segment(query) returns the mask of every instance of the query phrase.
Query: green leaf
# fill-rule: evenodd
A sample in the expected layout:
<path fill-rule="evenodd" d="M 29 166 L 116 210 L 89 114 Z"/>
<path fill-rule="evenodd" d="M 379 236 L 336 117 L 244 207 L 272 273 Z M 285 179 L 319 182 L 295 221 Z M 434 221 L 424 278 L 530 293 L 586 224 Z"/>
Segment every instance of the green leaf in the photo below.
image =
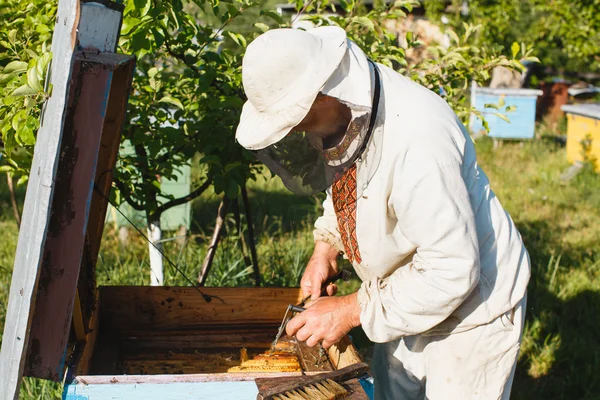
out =
<path fill-rule="evenodd" d="M 8 39 L 10 43 L 14 46 L 16 41 L 17 29 L 12 29 L 8 34 Z"/>
<path fill-rule="evenodd" d="M 492 108 L 498 110 L 499 110 L 499 108 L 497 104 L 490 103 L 486 103 L 485 105 L 484 103 L 484 108 Z"/>
<path fill-rule="evenodd" d="M 505 112 L 510 113 L 510 112 L 514 112 L 517 108 L 518 107 L 514 105 L 510 105 L 505 108 Z"/>
<path fill-rule="evenodd" d="M 26 121 L 27 115 L 25 110 L 20 110 L 17 114 L 16 113 L 12 119 L 12 127 L 17 133 L 25 123 Z"/>
<path fill-rule="evenodd" d="M 267 32 L 269 29 L 269 28 L 266 24 L 258 22 L 259 23 L 255 23 L 254 26 L 255 27 L 263 32 Z"/>
<path fill-rule="evenodd" d="M 26 109 L 30 109 L 34 107 L 36 104 L 36 102 L 34 98 L 27 96 L 24 100 L 24 106 Z"/>
<path fill-rule="evenodd" d="M 246 47 L 246 39 L 242 36 L 244 35 L 234 33 L 229 31 L 226 31 L 222 34 L 226 35 L 232 40 L 239 46 L 244 47 Z"/>
<path fill-rule="evenodd" d="M 502 94 L 499 98 L 498 102 L 498 106 L 501 107 L 503 107 L 505 104 L 505 96 L 503 95 Z"/>
<path fill-rule="evenodd" d="M 514 41 L 511 47 L 512 56 L 514 59 L 517 55 L 520 49 L 520 47 L 518 43 Z"/>
<path fill-rule="evenodd" d="M 21 186 L 22 185 L 28 181 L 28 175 L 22 175 L 18 180 L 16 184 L 17 186 Z"/>
<path fill-rule="evenodd" d="M 262 16 L 266 16 L 272 19 L 279 24 L 283 24 L 284 23 L 283 19 L 277 12 L 270 10 L 261 10 L 260 15 Z"/>
<path fill-rule="evenodd" d="M 503 120 L 508 123 L 510 123 L 510 121 L 506 115 L 499 113 L 495 113 L 492 115 L 494 115 L 499 118 Z"/>
<path fill-rule="evenodd" d="M 14 167 L 10 165 L 4 165 L 0 166 L 0 173 L 7 173 L 12 172 L 14 171 Z"/>
<path fill-rule="evenodd" d="M 15 75 L 11 74 L 4 74 L 0 73 L 0 84 L 2 84 L 11 80 L 11 79 L 15 77 Z"/>
<path fill-rule="evenodd" d="M 47 26 L 43 24 L 38 24 L 35 29 L 38 33 L 42 34 L 51 32 L 51 29 Z"/>
<path fill-rule="evenodd" d="M 446 33 L 451 39 L 453 41 L 457 44 L 461 43 L 460 42 L 460 40 L 458 36 L 453 30 L 449 29 Z"/>
<path fill-rule="evenodd" d="M 159 100 L 159 102 L 168 103 L 176 106 L 182 110 L 184 110 L 184 107 L 182 103 L 177 99 L 173 98 L 169 96 L 165 96 Z"/>
<path fill-rule="evenodd" d="M 24 50 L 32 59 L 36 59 L 38 56 L 38 54 L 33 50 L 28 48 Z"/>
<path fill-rule="evenodd" d="M 29 87 L 30 87 L 37 92 L 41 92 L 43 89 L 42 85 L 40 83 L 40 77 L 41 77 L 35 65 L 34 67 L 30 68 L 27 73 L 27 80 Z"/>
<path fill-rule="evenodd" d="M 147 0 L 145 5 L 142 9 L 140 13 L 141 16 L 143 17 L 147 15 L 151 7 L 152 3 L 150 0 Z"/>
<path fill-rule="evenodd" d="M 363 16 L 356 16 L 351 19 L 351 23 L 357 24 L 366 28 L 370 30 L 370 31 L 374 31 L 375 27 L 373 21 L 367 17 Z"/>
<path fill-rule="evenodd" d="M 25 145 L 34 145 L 35 143 L 35 138 L 33 129 L 27 125 L 23 125 L 17 132 L 18 135 L 21 142 Z"/>
<path fill-rule="evenodd" d="M 10 73 L 18 73 L 27 71 L 27 66 L 29 65 L 25 62 L 19 61 L 13 61 L 6 65 L 6 66 L 3 71 L 3 72 L 7 74 Z"/>
<path fill-rule="evenodd" d="M 22 96 L 33 95 L 37 93 L 38 92 L 29 86 L 30 85 L 25 84 L 14 90 L 11 94 L 11 96 L 18 97 L 18 96 Z"/>
<path fill-rule="evenodd" d="M 243 165 L 239 162 L 234 162 L 232 163 L 228 163 L 230 164 L 225 165 L 224 170 L 225 173 L 228 173 L 235 168 L 241 165 Z"/>
<path fill-rule="evenodd" d="M 157 75 L 158 71 L 159 70 L 155 67 L 153 67 L 148 70 L 148 74 L 149 78 L 153 78 Z"/>
<path fill-rule="evenodd" d="M 50 61 L 52 58 L 52 53 L 48 52 L 42 55 L 37 61 L 36 65 L 39 76 L 42 77 L 46 76 L 46 72 Z"/>

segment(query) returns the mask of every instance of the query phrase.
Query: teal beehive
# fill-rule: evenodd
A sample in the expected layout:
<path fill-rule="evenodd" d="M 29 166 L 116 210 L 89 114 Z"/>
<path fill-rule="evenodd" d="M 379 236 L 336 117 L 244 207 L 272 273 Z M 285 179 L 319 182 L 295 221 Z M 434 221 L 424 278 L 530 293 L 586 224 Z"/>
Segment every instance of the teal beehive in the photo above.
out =
<path fill-rule="evenodd" d="M 471 97 L 471 105 L 478 111 L 482 113 L 488 124 L 489 128 L 489 136 L 498 139 L 533 139 L 535 132 L 536 105 L 537 97 L 542 95 L 542 91 L 531 89 L 484 88 L 477 87 L 472 90 Z M 486 132 L 481 119 L 472 114 L 469 127 L 472 134 L 477 135 Z M 498 110 L 485 106 L 488 104 L 498 104 L 503 101 L 505 106 Z M 509 122 L 493 114 L 498 113 L 505 115 Z M 514 106 L 515 110 L 511 112 L 506 112 L 504 108 Z"/>

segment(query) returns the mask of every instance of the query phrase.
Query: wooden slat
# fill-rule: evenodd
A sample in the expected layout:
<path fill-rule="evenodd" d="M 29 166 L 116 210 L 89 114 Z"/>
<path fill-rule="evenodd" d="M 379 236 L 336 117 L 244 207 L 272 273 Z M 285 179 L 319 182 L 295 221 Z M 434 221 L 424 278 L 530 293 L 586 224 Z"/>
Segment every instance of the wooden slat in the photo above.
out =
<path fill-rule="evenodd" d="M 203 292 L 221 299 L 214 298 L 211 302 L 206 302 L 200 294 L 192 287 L 115 287 L 102 287 L 101 320 L 102 326 L 110 326 L 114 331 L 131 330 L 153 330 L 194 329 L 228 323 L 234 323 L 240 325 L 255 325 L 268 324 L 276 326 L 280 323 L 288 304 L 297 304 L 301 299 L 300 289 L 268 288 L 202 288 Z"/>
<path fill-rule="evenodd" d="M 280 372 L 258 373 L 255 372 L 246 374 L 230 373 L 201 374 L 153 375 L 118 375 L 114 374 L 100 375 L 89 375 L 76 377 L 74 383 L 80 383 L 86 385 L 97 385 L 130 384 L 138 385 L 147 384 L 171 384 L 183 382 L 189 383 L 206 382 L 229 382 L 252 381 L 258 378 L 273 377 L 297 377 L 305 375 L 315 375 L 318 373 L 312 372 L 307 373 L 299 372 Z"/>
<path fill-rule="evenodd" d="M 328 349 L 329 357 L 335 369 L 340 369 L 346 367 L 350 365 L 363 362 L 360 355 L 352 343 L 348 336 L 344 336 L 340 341 Z"/>
<path fill-rule="evenodd" d="M 83 256 L 85 237 L 82 233 L 86 231 L 92 194 L 96 163 L 102 131 L 103 121 L 112 72 L 101 64 L 86 64 L 76 61 L 74 65 L 61 144 L 61 152 L 55 184 L 55 191 L 51 209 L 52 214 L 44 251 L 44 257 L 39 279 L 38 294 L 32 322 L 30 344 L 25 373 L 29 376 L 59 381 L 63 378 L 66 351 L 71 324 L 76 287 Z"/>
<path fill-rule="evenodd" d="M 51 67 L 50 82 L 53 88 L 52 93 L 42 113 L 41 126 L 38 133 L 25 201 L 14 266 L 0 356 L 0 399 L 18 399 L 21 378 L 25 364 L 26 350 L 28 345 L 32 311 L 36 298 L 39 273 L 50 215 L 48 211 L 51 203 L 54 190 L 54 178 L 60 153 L 59 149 L 64 118 L 67 89 L 79 15 L 79 2 L 75 0 L 59 0 L 52 44 L 53 61 Z"/>
<path fill-rule="evenodd" d="M 109 62 L 114 67 L 104 121 L 94 180 L 95 190 L 93 191 L 86 233 L 78 289 L 83 309 L 81 311 L 85 326 L 89 327 L 91 315 L 97 307 L 96 266 L 105 220 L 108 202 L 107 198 L 110 194 L 114 173 L 114 169 L 119 149 L 121 135 L 125 119 L 128 99 L 135 64 L 132 58 L 124 60 L 122 55 L 103 53 L 101 58 L 93 54 L 86 54 L 84 59 L 94 62 Z"/>
<path fill-rule="evenodd" d="M 327 351 L 322 358 L 318 346 L 312 347 L 308 347 L 305 342 L 297 342 L 298 354 L 299 352 L 301 363 L 302 363 L 303 371 L 332 371 L 333 369 L 328 356 Z"/>
<path fill-rule="evenodd" d="M 89 323 L 89 328 L 86 333 L 83 351 L 76 364 L 75 375 L 85 375 L 89 373 L 93 354 L 96 346 L 96 342 L 99 335 L 99 311 L 97 307 L 94 311 Z"/>

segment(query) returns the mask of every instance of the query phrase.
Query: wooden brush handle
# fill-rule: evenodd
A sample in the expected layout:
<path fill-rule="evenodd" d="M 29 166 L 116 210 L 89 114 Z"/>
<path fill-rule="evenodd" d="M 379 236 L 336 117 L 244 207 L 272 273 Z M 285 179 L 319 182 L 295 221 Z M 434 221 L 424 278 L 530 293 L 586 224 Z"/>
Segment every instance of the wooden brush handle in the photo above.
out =
<path fill-rule="evenodd" d="M 289 378 L 259 378 L 255 380 L 260 392 L 257 396 L 257 400 L 271 400 L 273 397 L 295 389 L 300 389 L 309 385 L 324 381 L 327 379 L 331 379 L 339 383 L 363 376 L 369 372 L 369 366 L 365 363 L 356 363 L 336 371 L 328 372 L 314 375 Z"/>

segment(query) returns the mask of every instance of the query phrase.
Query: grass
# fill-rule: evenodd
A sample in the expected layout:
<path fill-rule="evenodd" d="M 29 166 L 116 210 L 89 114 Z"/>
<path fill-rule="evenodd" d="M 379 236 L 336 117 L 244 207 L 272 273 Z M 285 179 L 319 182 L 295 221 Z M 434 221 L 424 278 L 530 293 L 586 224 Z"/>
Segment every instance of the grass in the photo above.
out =
<path fill-rule="evenodd" d="M 526 326 L 512 398 L 534 400 L 600 399 L 600 343 L 598 336 L 600 325 L 600 176 L 588 170 L 565 184 L 559 177 L 568 166 L 565 160 L 565 149 L 549 138 L 523 143 L 506 143 L 496 149 L 488 137 L 477 141 L 478 156 L 481 164 L 489 176 L 496 194 L 515 220 L 531 255 L 533 273 L 529 289 Z M 297 284 L 312 249 L 312 224 L 320 212 L 320 199 L 296 197 L 285 191 L 279 181 L 260 178 L 249 189 L 254 214 L 260 266 L 265 286 L 292 286 Z M 149 270 L 146 244 L 132 233 L 130 245 L 121 246 L 115 228 L 107 225 L 97 269 L 98 284 L 149 284 Z M 197 275 L 205 253 L 219 201 L 215 194 L 206 194 L 193 204 L 193 225 L 187 241 L 183 244 L 172 241 L 165 243 L 165 251 L 193 280 Z M 218 250 L 208 284 L 234 286 L 251 284 L 251 277 L 244 264 L 234 220 L 229 218 L 226 225 L 226 236 Z M 3 178 L 0 182 L 0 230 L 4 233 L 0 248 L 0 333 L 3 327 L 17 234 Z M 23 384 L 22 399 L 51 399 L 60 397 L 60 385 L 27 378 Z M 166 285 L 186 285 L 185 280 L 165 266 Z M 354 335 L 364 354 L 368 354 L 369 344 L 357 330 Z M 341 291 L 346 293 L 356 289 L 359 283 L 356 279 L 343 285 Z"/>

